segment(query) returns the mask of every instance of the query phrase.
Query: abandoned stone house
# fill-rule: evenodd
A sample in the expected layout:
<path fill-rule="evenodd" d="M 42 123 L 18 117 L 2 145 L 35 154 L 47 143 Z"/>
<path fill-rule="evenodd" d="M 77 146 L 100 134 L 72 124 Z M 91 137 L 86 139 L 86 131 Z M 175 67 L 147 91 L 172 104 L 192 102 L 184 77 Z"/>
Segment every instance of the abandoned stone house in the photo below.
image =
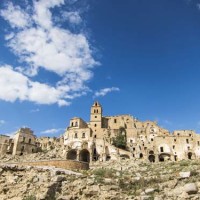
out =
<path fill-rule="evenodd" d="M 0 135 L 0 153 L 1 155 L 8 154 L 17 155 L 21 155 L 25 154 L 32 153 L 36 152 L 38 146 L 36 142 L 36 137 L 33 133 L 33 131 L 29 128 L 20 128 L 15 134 L 12 138 L 8 136 L 4 135 Z"/>
<path fill-rule="evenodd" d="M 90 117 L 90 121 L 86 122 L 82 119 L 78 117 L 72 118 L 68 127 L 64 135 L 64 144 L 65 148 L 64 153 L 67 159 L 83 161 L 89 162 L 98 160 L 105 161 L 110 159 L 115 160 L 121 157 L 123 158 L 136 159 L 141 159 L 152 162 L 169 160 L 176 161 L 184 159 L 193 159 L 200 158 L 200 136 L 191 130 L 178 130 L 171 133 L 167 130 L 159 127 L 157 123 L 152 121 L 148 121 L 142 122 L 138 120 L 130 115 L 104 116 L 102 107 L 97 101 L 91 106 Z M 126 149 L 116 148 L 113 144 L 113 139 L 120 134 L 124 135 L 126 139 Z"/>

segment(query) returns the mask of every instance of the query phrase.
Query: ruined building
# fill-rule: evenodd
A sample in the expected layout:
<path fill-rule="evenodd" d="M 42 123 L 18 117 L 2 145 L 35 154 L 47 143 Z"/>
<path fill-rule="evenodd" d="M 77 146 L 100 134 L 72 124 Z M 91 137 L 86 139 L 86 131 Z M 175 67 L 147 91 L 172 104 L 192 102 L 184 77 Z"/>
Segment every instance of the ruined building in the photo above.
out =
<path fill-rule="evenodd" d="M 200 135 L 191 130 L 177 130 L 171 133 L 169 131 L 158 126 L 156 122 L 150 121 L 142 122 L 130 115 L 104 116 L 102 106 L 96 101 L 92 106 L 90 112 L 90 122 L 85 122 L 82 118 L 76 117 L 71 119 L 69 126 L 64 134 L 64 137 L 56 138 L 42 137 L 44 138 L 36 138 L 31 129 L 27 128 L 22 128 L 17 131 L 13 138 L 5 135 L 0 135 L 0 155 L 6 154 L 21 155 L 38 152 L 39 150 L 48 151 L 57 148 L 59 150 L 59 157 L 66 159 L 89 162 L 98 161 L 117 160 L 120 158 L 124 159 L 126 158 L 154 162 L 169 160 L 174 161 L 185 159 L 196 159 L 200 158 Z"/>
<path fill-rule="evenodd" d="M 71 119 L 68 127 L 64 135 L 65 155 L 67 159 L 70 159 L 89 162 L 98 160 L 103 161 L 111 159 L 115 160 L 119 158 L 119 157 L 133 159 L 141 159 L 152 162 L 169 160 L 176 161 L 184 159 L 195 159 L 200 157 L 200 136 L 191 130 L 178 130 L 171 133 L 169 131 L 158 126 L 156 122 L 148 121 L 142 122 L 129 115 L 103 116 L 103 110 L 101 105 L 96 101 L 91 107 L 90 116 L 90 121 L 86 123 L 83 119 L 76 117 Z M 126 139 L 124 149 L 114 146 L 115 140 Z"/>
<path fill-rule="evenodd" d="M 32 130 L 28 128 L 20 128 L 15 134 L 12 138 L 8 136 L 2 135 L 0 135 L 0 155 L 7 154 L 17 155 L 21 155 L 31 153 L 37 152 L 37 146 L 38 146 L 36 142 L 36 136 L 34 135 Z"/>

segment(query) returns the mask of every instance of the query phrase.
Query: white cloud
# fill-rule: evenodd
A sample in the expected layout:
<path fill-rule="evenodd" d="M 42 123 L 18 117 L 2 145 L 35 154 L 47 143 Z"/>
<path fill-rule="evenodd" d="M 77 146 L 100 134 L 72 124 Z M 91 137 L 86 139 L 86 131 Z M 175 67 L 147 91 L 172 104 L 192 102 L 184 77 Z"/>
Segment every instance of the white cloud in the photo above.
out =
<path fill-rule="evenodd" d="M 42 0 L 38 1 L 34 1 L 34 10 L 35 12 L 33 17 L 35 22 L 42 27 L 47 29 L 51 28 L 53 24 L 52 19 L 52 14 L 50 10 L 50 8 L 54 8 L 54 7 L 58 6 L 58 7 L 64 4 L 64 0 Z"/>
<path fill-rule="evenodd" d="M 5 120 L 0 120 L 0 126 L 4 125 L 6 122 Z"/>
<path fill-rule="evenodd" d="M 93 77 L 92 68 L 99 63 L 94 60 L 89 42 L 85 34 L 80 32 L 76 34 L 71 32 L 69 29 L 64 28 L 54 23 L 52 9 L 55 7 L 59 8 L 65 4 L 65 0 L 40 0 L 38 1 L 34 0 L 32 8 L 32 16 L 31 11 L 24 10 L 18 6 L 9 3 L 6 9 L 1 11 L 1 16 L 8 21 L 11 27 L 17 27 L 21 29 L 13 29 L 11 33 L 7 33 L 5 36 L 8 46 L 21 61 L 25 62 L 26 66 L 21 67 L 1 66 L 1 70 L 0 79 L 1 83 L 0 88 L 5 92 L 0 94 L 0 99 L 7 101 L 13 102 L 17 100 L 23 101 L 26 100 L 41 104 L 52 104 L 56 103 L 61 106 L 68 105 L 70 104 L 69 100 L 86 94 L 90 89 L 84 84 Z M 35 77 L 39 77 L 41 67 L 42 68 L 55 74 L 60 77 L 60 80 L 52 86 L 39 81 L 31 81 Z M 78 13 L 74 11 L 72 12 L 68 12 L 68 20 L 75 24 L 81 23 L 81 19 Z M 19 22 L 17 22 L 18 18 L 15 17 L 19 15 Z M 7 73 L 6 77 L 2 76 Z"/>
<path fill-rule="evenodd" d="M 77 12 L 64 12 L 63 11 L 62 16 L 67 19 L 70 23 L 75 24 L 80 24 L 82 22 L 82 18 L 81 18 L 79 13 Z"/>
<path fill-rule="evenodd" d="M 10 1 L 7 5 L 7 9 L 1 11 L 0 14 L 0 15 L 5 18 L 4 19 L 8 21 L 13 28 L 18 27 L 16 28 L 21 28 L 25 27 L 30 24 L 30 19 L 28 14 L 22 10 L 19 6 L 14 6 Z"/>
<path fill-rule="evenodd" d="M 49 86 L 49 85 L 31 81 L 29 78 L 22 74 L 16 71 L 10 66 L 6 65 L 8 66 L 0 66 L 0 99 L 11 102 L 13 102 L 17 100 L 24 101 L 26 100 L 34 102 L 40 104 L 49 104 L 56 103 L 61 106 L 66 105 L 70 105 L 68 104 L 70 103 L 63 99 L 65 99 L 65 90 L 61 90 L 58 86 L 57 88 Z"/>
<path fill-rule="evenodd" d="M 64 129 L 62 128 L 55 129 L 53 128 L 54 129 L 49 129 L 42 131 L 41 130 L 41 134 L 54 134 L 58 133 L 62 131 L 64 131 Z"/>
<path fill-rule="evenodd" d="M 104 96 L 111 92 L 116 91 L 120 91 L 120 89 L 116 87 L 113 87 L 109 88 L 105 88 L 95 92 L 94 97 Z"/>
<path fill-rule="evenodd" d="M 49 71 L 51 71 L 61 76 L 65 75 L 67 73 L 73 73 L 77 75 L 82 72 L 83 73 L 91 67 L 97 63 L 94 60 L 91 56 L 91 51 L 90 51 L 88 42 L 85 36 L 81 34 L 73 34 L 67 30 L 65 30 L 55 27 L 46 32 L 43 28 L 35 28 L 25 29 L 24 31 L 20 31 L 15 37 L 11 39 L 9 45 L 12 49 L 12 50 L 32 67 L 29 67 L 28 74 L 31 70 L 31 75 L 36 75 L 39 68 L 41 67 Z"/>
<path fill-rule="evenodd" d="M 30 110 L 31 113 L 39 112 L 40 110 L 41 109 L 38 108 Z"/>

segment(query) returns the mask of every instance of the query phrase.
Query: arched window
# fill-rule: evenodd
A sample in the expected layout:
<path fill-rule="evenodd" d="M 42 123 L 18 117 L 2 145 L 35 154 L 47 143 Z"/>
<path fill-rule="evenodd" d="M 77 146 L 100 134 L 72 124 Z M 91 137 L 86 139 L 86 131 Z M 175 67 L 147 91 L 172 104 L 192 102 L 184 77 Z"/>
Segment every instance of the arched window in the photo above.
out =
<path fill-rule="evenodd" d="M 73 121 L 71 124 L 72 128 L 74 124 L 73 125 Z"/>
<path fill-rule="evenodd" d="M 85 138 L 85 133 L 82 133 L 82 138 Z"/>
<path fill-rule="evenodd" d="M 31 144 L 31 139 L 29 139 L 29 144 Z"/>
<path fill-rule="evenodd" d="M 76 132 L 74 138 L 78 138 L 78 134 Z"/>
<path fill-rule="evenodd" d="M 98 124 L 94 124 L 95 128 L 97 125 Z"/>
<path fill-rule="evenodd" d="M 78 126 L 78 122 L 75 122 L 75 126 L 77 127 Z"/>
<path fill-rule="evenodd" d="M 98 114 L 98 109 L 96 111 Z"/>

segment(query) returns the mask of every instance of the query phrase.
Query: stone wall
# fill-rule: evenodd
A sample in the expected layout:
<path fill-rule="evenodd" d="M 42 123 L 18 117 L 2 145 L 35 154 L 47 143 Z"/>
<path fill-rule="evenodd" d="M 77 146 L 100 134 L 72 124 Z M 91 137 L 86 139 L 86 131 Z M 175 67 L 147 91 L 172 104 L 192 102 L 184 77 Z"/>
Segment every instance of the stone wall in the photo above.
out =
<path fill-rule="evenodd" d="M 4 135 L 0 135 L 0 154 L 3 154 L 1 155 L 6 154 L 9 142 L 9 136 Z"/>
<path fill-rule="evenodd" d="M 76 161 L 70 160 L 45 160 L 43 161 L 26 162 L 14 163 L 10 163 L 8 164 L 13 164 L 27 166 L 53 166 L 59 168 L 67 169 L 72 170 L 74 169 L 87 170 L 89 169 L 89 163 Z"/>

